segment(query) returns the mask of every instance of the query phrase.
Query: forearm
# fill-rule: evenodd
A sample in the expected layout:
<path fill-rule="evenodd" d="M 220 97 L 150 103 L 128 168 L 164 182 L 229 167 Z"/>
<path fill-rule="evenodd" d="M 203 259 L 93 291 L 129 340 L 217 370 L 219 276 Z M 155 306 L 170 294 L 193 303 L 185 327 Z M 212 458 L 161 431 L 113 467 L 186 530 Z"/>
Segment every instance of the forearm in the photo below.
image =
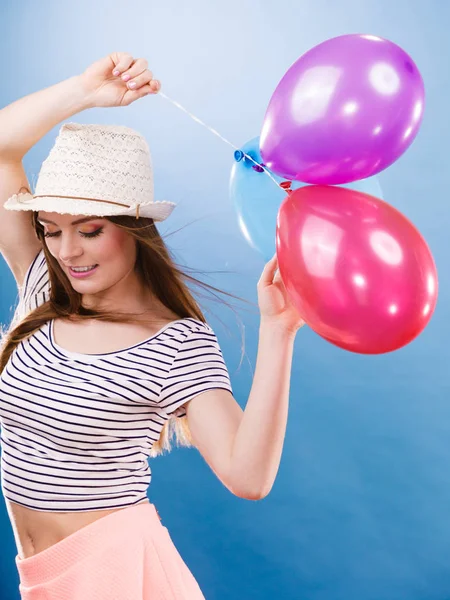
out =
<path fill-rule="evenodd" d="M 0 160 L 5 161 L 21 160 L 26 153 L 47 133 L 60 122 L 85 109 L 91 107 L 90 100 L 82 87 L 79 76 L 73 76 L 54 85 L 21 98 L 0 110 Z"/>
<path fill-rule="evenodd" d="M 261 322 L 259 332 L 259 340 L 256 367 L 252 387 L 240 425 L 234 440 L 231 458 L 230 479 L 234 488 L 247 497 L 256 499 L 268 494 L 275 480 L 280 463 L 287 422 L 291 369 L 295 334 L 286 332 L 279 328 Z"/>

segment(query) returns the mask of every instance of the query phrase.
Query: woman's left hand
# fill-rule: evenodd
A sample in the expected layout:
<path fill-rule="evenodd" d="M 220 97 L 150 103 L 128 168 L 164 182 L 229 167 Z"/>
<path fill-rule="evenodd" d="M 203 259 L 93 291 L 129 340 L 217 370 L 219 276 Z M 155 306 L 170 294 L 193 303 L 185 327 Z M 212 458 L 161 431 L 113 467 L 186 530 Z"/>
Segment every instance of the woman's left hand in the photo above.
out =
<path fill-rule="evenodd" d="M 276 253 L 269 262 L 265 266 L 257 285 L 258 300 L 261 316 L 261 320 L 265 322 L 272 322 L 289 332 L 296 333 L 305 323 L 290 299 L 281 278 L 278 268 L 278 262 Z"/>

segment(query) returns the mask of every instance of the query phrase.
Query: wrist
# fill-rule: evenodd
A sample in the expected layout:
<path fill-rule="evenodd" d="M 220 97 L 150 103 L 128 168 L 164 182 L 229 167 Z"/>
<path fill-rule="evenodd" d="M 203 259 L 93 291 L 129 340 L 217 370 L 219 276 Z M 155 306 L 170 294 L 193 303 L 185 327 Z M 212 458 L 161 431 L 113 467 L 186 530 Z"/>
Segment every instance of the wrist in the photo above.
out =
<path fill-rule="evenodd" d="M 82 75 L 76 75 L 69 78 L 67 81 L 71 87 L 72 97 L 75 112 L 80 112 L 89 108 L 95 108 L 95 100 L 94 95 L 90 89 L 86 86 L 85 81 Z"/>
<path fill-rule="evenodd" d="M 268 335 L 273 338 L 279 338 L 285 340 L 292 341 L 295 339 L 298 329 L 294 329 L 286 325 L 278 320 L 271 320 L 270 318 L 266 318 L 262 317 L 260 320 L 259 331 L 260 329 L 260 334 L 264 332 L 265 335 Z"/>

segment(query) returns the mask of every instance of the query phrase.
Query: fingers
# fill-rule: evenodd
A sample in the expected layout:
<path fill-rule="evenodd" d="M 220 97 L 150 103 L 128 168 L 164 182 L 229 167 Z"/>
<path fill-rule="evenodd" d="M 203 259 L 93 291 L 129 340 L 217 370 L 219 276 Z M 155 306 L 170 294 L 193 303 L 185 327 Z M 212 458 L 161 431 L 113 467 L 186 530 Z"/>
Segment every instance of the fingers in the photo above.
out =
<path fill-rule="evenodd" d="M 125 96 L 122 101 L 122 105 L 126 106 L 130 104 L 138 99 L 142 98 L 150 94 L 156 94 L 158 90 L 152 89 L 148 84 L 135 91 L 132 89 L 127 91 Z"/>
<path fill-rule="evenodd" d="M 142 96 L 149 93 L 157 93 L 160 88 L 160 81 L 153 79 L 153 73 L 147 69 L 148 64 L 146 59 L 142 58 L 134 59 L 130 54 L 121 54 L 120 59 L 113 71 L 113 75 L 122 79 L 130 90 L 142 92 Z"/>
<path fill-rule="evenodd" d="M 146 59 L 142 58 L 139 58 L 127 69 L 121 73 L 121 79 L 126 82 L 128 82 L 128 85 L 134 82 L 136 85 L 130 87 L 140 87 L 150 82 L 153 76 L 152 72 L 147 69 L 148 64 Z"/>
<path fill-rule="evenodd" d="M 134 62 L 134 58 L 130 54 L 126 53 L 118 53 L 113 55 L 116 65 L 113 71 L 113 75 L 119 75 L 129 69 Z"/>

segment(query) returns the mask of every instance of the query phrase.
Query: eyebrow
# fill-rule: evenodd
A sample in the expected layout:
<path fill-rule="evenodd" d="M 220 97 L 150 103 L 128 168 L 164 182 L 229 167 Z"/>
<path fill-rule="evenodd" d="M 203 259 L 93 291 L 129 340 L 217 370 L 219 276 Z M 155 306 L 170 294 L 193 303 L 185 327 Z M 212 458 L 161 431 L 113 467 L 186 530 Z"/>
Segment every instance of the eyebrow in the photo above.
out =
<path fill-rule="evenodd" d="M 75 225 L 80 223 L 98 219 L 100 217 L 86 217 L 79 219 L 72 222 L 71 225 Z M 57 224 L 50 220 L 45 219 L 40 217 L 38 217 L 38 221 L 55 225 L 57 225 Z"/>

